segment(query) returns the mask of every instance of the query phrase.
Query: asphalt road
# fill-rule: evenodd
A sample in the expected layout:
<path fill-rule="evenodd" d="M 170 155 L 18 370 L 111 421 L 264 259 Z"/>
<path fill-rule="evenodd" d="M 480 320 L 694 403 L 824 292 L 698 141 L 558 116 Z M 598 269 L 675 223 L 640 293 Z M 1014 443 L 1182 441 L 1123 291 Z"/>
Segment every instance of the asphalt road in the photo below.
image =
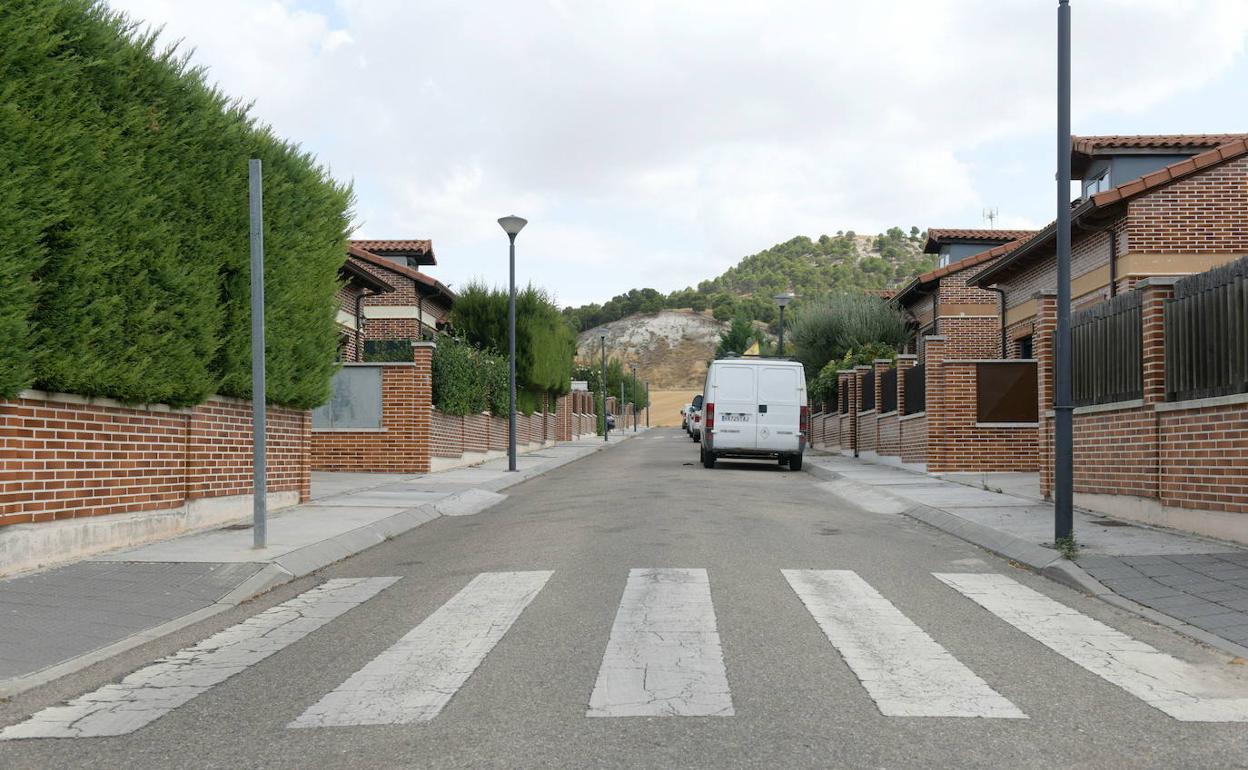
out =
<path fill-rule="evenodd" d="M 697 448 L 677 430 L 658 430 L 510 489 L 507 502 L 476 516 L 440 519 L 228 613 L 0 705 L 0 726 L 16 725 L 42 709 L 94 692 L 170 654 L 339 578 L 381 578 L 355 606 L 340 605 L 291 642 L 269 634 L 278 650 L 126 735 L 0 741 L 0 768 L 409 767 L 1238 767 L 1248 765 L 1248 728 L 1242 723 L 1181 721 L 1052 650 L 932 574 L 979 573 L 1005 576 L 1216 678 L 1233 694 L 1248 692 L 1245 668 L 1176 634 L 1018 569 L 980 550 L 902 516 L 869 513 L 832 502 L 813 477 L 761 463 L 723 462 L 713 471 L 697 465 Z M 868 585 L 888 631 L 858 636 L 858 645 L 900 645 L 914 660 L 884 660 L 884 678 L 939 667 L 960 684 L 971 674 L 1001 705 L 994 717 L 899 716 L 883 713 L 911 695 L 905 680 L 893 701 L 866 686 L 847 660 L 869 669 L 870 650 L 834 646 L 782 570 L 836 570 L 847 586 Z M 614 716 L 629 672 L 603 662 L 645 658 L 647 645 L 668 645 L 674 638 L 691 683 L 664 702 L 675 714 L 664 716 Z M 422 671 L 437 680 L 423 691 L 425 721 L 359 726 L 308 726 L 307 712 L 348 681 L 375 689 L 399 712 L 412 705 L 402 688 Z M 521 578 L 475 578 L 500 571 L 531 573 Z M 928 642 L 904 632 L 908 622 L 922 630 Z M 645 687 L 672 674 L 646 672 Z M 684 708 L 703 708 L 714 716 L 682 715 Z M 378 676 L 352 678 L 365 667 Z"/>

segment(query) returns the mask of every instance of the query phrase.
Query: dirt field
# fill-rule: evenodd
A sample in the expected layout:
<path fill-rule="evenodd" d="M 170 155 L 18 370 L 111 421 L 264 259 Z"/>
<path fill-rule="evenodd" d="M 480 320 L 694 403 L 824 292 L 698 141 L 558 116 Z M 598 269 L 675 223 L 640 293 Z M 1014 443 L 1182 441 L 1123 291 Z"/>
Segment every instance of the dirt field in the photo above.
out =
<path fill-rule="evenodd" d="M 698 394 L 700 390 L 651 390 L 651 426 L 661 427 L 670 426 L 679 427 L 681 418 L 679 412 L 684 405 L 691 402 L 693 397 Z"/>

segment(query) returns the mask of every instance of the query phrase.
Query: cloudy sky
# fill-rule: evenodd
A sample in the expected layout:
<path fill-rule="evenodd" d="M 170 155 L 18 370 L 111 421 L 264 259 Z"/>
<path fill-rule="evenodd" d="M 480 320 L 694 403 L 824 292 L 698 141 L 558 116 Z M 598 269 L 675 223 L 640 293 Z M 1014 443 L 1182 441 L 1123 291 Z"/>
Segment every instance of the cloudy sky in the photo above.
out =
<path fill-rule="evenodd" d="M 518 241 L 520 279 L 550 288 L 565 305 L 601 300 L 638 285 L 671 290 L 714 276 L 743 256 L 792 237 L 849 229 L 874 234 L 892 225 L 983 227 L 983 208 L 999 209 L 998 227 L 1038 227 L 1053 218 L 1055 0 L 663 0 L 112 0 L 112 6 L 163 29 L 168 41 L 181 40 L 226 92 L 253 101 L 255 114 L 314 153 L 357 192 L 357 238 L 431 237 L 441 264 L 430 272 L 455 285 L 477 276 L 498 284 L 506 281 L 506 239 L 494 220 L 511 212 L 531 220 Z M 1244 0 L 1074 0 L 1074 133 L 1194 133 L 1248 131 L 1248 3 Z"/>

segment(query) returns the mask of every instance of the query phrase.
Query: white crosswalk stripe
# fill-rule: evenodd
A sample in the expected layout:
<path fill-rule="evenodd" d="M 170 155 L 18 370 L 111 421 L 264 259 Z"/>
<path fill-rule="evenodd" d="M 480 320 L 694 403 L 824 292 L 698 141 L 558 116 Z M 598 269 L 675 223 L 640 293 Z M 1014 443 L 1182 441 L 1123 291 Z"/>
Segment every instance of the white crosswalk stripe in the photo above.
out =
<path fill-rule="evenodd" d="M 554 573 L 547 571 L 483 573 L 401 639 L 288 725 L 297 728 L 411 723 L 433 719 L 454 696 Z"/>
<path fill-rule="evenodd" d="M 1119 687 L 1157 709 L 1180 721 L 1248 722 L 1248 693 L 1229 691 L 1229 686 L 1215 677 L 1060 603 L 1003 575 L 995 574 L 935 574 L 937 578 L 999 617 L 1064 657 Z"/>
<path fill-rule="evenodd" d="M 659 716 L 732 716 L 734 711 L 720 645 L 707 572 L 703 569 L 631 569 L 591 697 L 587 717 Z"/>
<path fill-rule="evenodd" d="M 61 706 L 48 707 L 26 721 L 0 731 L 0 740 L 27 738 L 74 738 L 124 735 L 149 724 L 216 685 L 299 640 L 398 581 L 397 577 L 333 579 L 125 677 L 120 683 L 107 685 Z"/>
<path fill-rule="evenodd" d="M 782 570 L 785 578 L 885 716 L 1026 718 L 1025 714 L 955 658 L 857 574 L 846 570 Z"/>

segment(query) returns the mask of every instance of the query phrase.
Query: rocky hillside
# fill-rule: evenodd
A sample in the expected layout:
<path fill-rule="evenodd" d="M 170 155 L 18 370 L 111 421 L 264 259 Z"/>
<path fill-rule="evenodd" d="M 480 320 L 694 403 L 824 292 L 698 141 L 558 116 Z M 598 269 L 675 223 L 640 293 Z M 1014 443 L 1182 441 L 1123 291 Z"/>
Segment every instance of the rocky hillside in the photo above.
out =
<path fill-rule="evenodd" d="M 705 376 L 706 362 L 712 358 L 720 336 L 727 327 L 727 323 L 715 320 L 709 313 L 700 313 L 689 310 L 666 310 L 639 314 L 584 330 L 578 337 L 577 358 L 583 361 L 599 361 L 601 338 L 605 333 L 608 356 L 622 361 L 625 365 L 636 364 L 639 368 L 639 378 L 649 380 L 654 390 L 698 387 Z"/>

